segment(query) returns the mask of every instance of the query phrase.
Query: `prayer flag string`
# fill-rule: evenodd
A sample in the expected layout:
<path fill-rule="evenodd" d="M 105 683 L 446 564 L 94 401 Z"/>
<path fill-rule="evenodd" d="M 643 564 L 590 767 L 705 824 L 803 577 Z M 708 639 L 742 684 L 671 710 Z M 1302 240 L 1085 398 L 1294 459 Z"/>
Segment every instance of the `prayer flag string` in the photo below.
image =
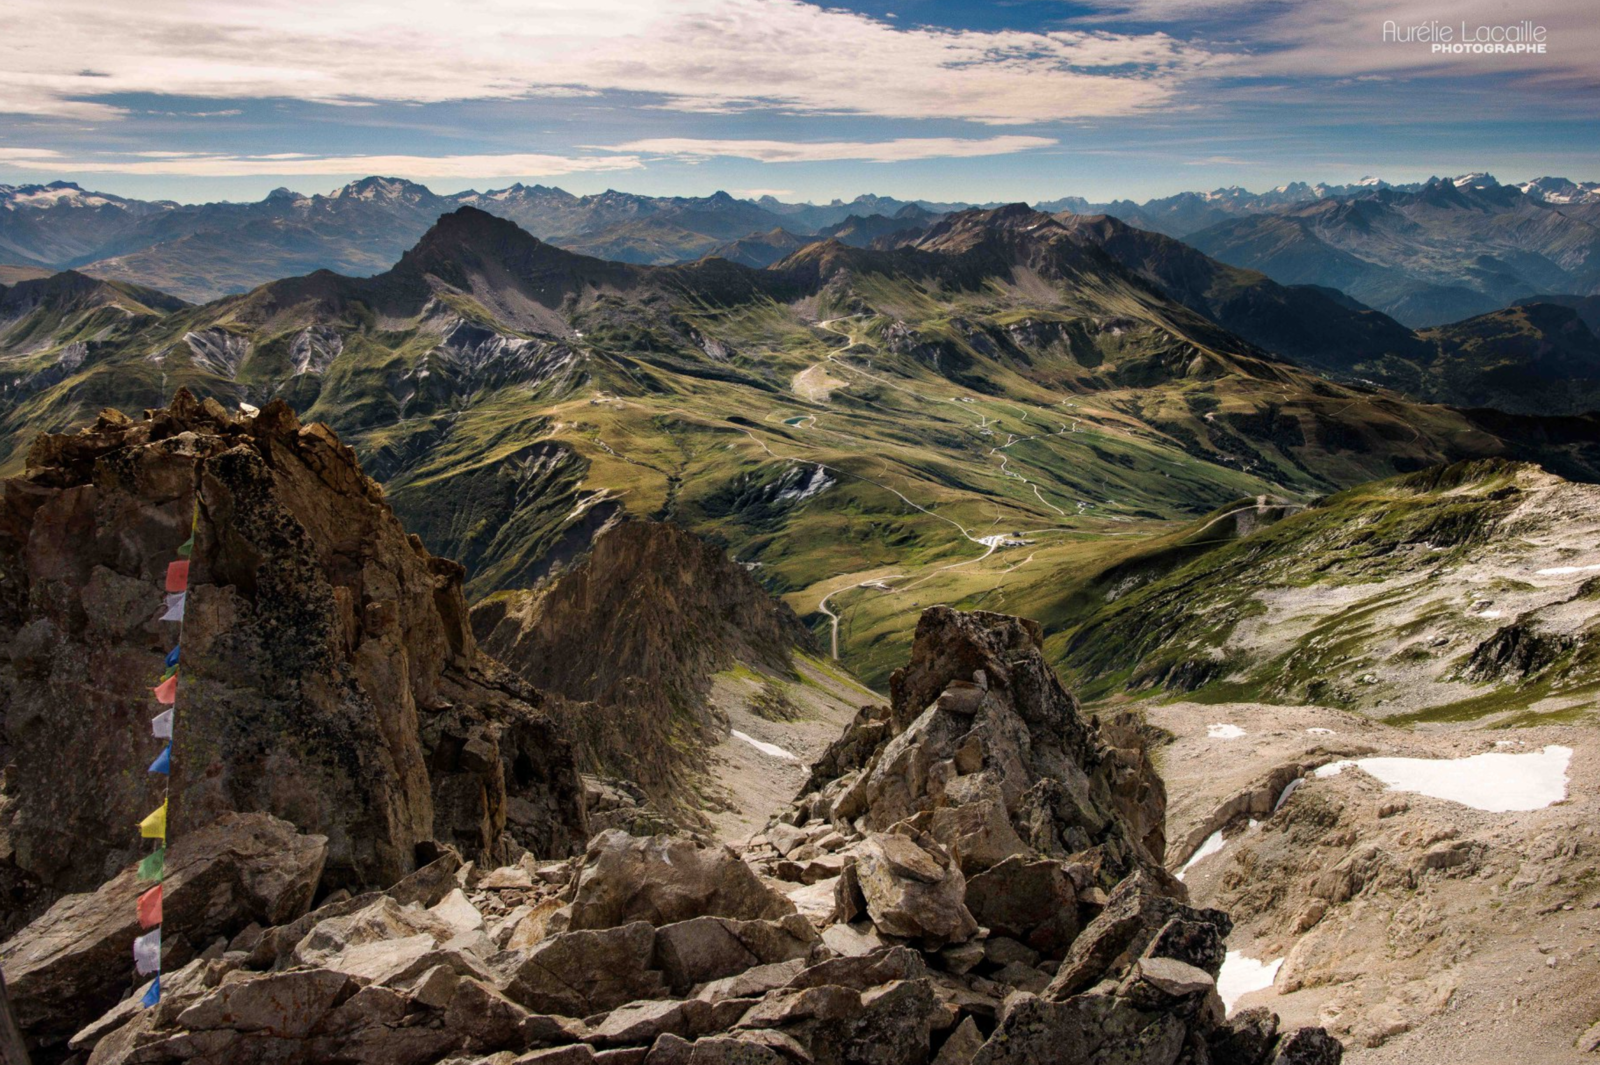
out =
<path fill-rule="evenodd" d="M 132 944 L 136 973 L 153 977 L 139 999 L 142 1007 L 151 1007 L 160 1001 L 160 967 L 163 888 L 170 793 L 171 758 L 183 630 L 194 536 L 198 525 L 199 504 L 196 498 L 189 537 L 176 551 L 180 560 L 167 564 L 164 585 L 164 612 L 159 620 L 178 623 L 178 642 L 165 657 L 159 681 L 150 690 L 157 704 L 165 708 L 153 717 L 150 728 L 154 739 L 167 741 L 147 768 L 149 773 L 164 778 L 164 796 L 161 805 L 139 823 L 141 838 L 155 840 L 155 848 L 138 864 L 138 879 L 155 884 L 140 895 L 135 908 L 142 933 Z"/>

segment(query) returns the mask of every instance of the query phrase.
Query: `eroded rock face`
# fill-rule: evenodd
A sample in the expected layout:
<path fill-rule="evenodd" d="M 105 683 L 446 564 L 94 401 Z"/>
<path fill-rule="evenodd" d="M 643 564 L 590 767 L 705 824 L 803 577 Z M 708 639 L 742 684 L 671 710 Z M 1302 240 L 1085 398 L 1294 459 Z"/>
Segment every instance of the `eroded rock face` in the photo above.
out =
<path fill-rule="evenodd" d="M 663 809 L 677 809 L 677 789 L 700 764 L 693 752 L 726 732 L 706 702 L 713 674 L 738 662 L 782 673 L 790 671 L 793 650 L 815 650 L 812 634 L 786 605 L 772 597 L 720 548 L 671 523 L 622 520 L 600 531 L 586 555 L 556 580 L 538 589 L 497 594 L 472 608 L 472 627 L 486 649 L 536 687 L 566 699 L 558 713 L 578 745 L 586 771 L 631 780 Z"/>
<path fill-rule="evenodd" d="M 155 712 L 147 690 L 178 628 L 159 621 L 161 577 L 197 513 L 173 763 L 171 832 L 175 840 L 229 811 L 264 811 L 328 839 L 324 888 L 385 886 L 414 868 L 418 843 L 441 840 L 479 861 L 503 865 L 523 846 L 543 854 L 567 854 L 585 835 L 581 788 L 569 747 L 539 706 L 539 695 L 478 651 L 467 622 L 460 567 L 427 551 L 404 531 L 352 454 L 323 425 L 300 426 L 286 404 L 272 403 L 257 417 L 238 417 L 180 391 L 172 406 L 134 422 L 110 412 L 80 434 L 39 437 L 24 475 L 5 482 L 0 514 L 0 709 L 8 771 L 0 803 L 0 871 L 9 915 L 30 915 L 64 892 L 93 890 L 139 854 L 132 826 L 161 799 L 144 770 L 156 750 L 147 721 Z"/>

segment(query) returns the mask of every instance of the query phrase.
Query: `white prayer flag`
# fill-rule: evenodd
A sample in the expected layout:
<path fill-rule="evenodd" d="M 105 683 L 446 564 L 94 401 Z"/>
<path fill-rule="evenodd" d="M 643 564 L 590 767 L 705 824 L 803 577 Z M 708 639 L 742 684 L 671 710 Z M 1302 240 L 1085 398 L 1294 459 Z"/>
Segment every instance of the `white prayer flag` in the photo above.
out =
<path fill-rule="evenodd" d="M 182 621 L 184 617 L 186 596 L 186 592 L 167 594 L 165 598 L 166 611 L 160 620 L 165 621 Z"/>
<path fill-rule="evenodd" d="M 174 717 L 173 709 L 169 708 L 151 720 L 153 737 L 171 740 Z"/>
<path fill-rule="evenodd" d="M 160 926 L 134 940 L 133 950 L 137 973 L 144 976 L 160 971 L 161 938 Z"/>

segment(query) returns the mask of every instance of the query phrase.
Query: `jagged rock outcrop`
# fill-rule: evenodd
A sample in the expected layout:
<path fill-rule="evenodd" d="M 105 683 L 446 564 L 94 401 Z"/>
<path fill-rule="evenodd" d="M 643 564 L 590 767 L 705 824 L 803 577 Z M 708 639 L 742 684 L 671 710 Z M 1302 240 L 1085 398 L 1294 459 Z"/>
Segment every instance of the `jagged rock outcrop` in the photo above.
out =
<path fill-rule="evenodd" d="M 1160 834 L 1159 780 L 1138 748 L 1116 753 L 1112 729 L 1084 719 L 1041 662 L 1036 628 L 1009 617 L 936 609 L 925 615 L 910 666 L 896 677 L 896 706 L 858 719 L 827 765 L 865 758 L 844 777 L 807 793 L 739 854 L 679 837 L 600 833 L 582 857 L 542 864 L 529 857 L 489 872 L 443 859 L 382 895 L 334 899 L 278 928 L 246 930 L 170 975 L 161 1006 L 140 1012 L 122 1003 L 74 1034 L 70 1044 L 94 1065 L 173 1062 L 367 1061 L 488 1065 L 1038 1065 L 1337 1065 L 1343 1048 L 1318 1028 L 1281 1033 L 1272 1014 L 1248 1010 L 1229 1022 L 1215 985 L 1232 922 L 1222 912 L 1191 907 L 1148 850 Z M 838 803 L 860 780 L 883 780 L 863 794 L 850 819 Z M 1036 797 L 1043 769 L 1062 774 L 1047 803 Z M 874 775 L 893 765 L 916 787 Z"/>
<path fill-rule="evenodd" d="M 109 411 L 81 434 L 40 436 L 23 475 L 5 482 L 0 508 L 0 741 L 6 772 L 0 787 L 0 904 L 14 923 L 66 892 L 92 891 L 141 853 L 135 825 L 162 797 L 144 769 L 158 750 L 147 723 L 157 708 L 148 693 L 179 627 L 160 622 L 162 574 L 196 520 L 171 786 L 173 844 L 231 811 L 263 811 L 328 839 L 322 890 L 383 886 L 415 868 L 419 845 L 440 841 L 483 863 L 504 864 L 524 849 L 565 856 L 585 838 L 581 787 L 569 746 L 527 685 L 479 652 L 468 624 L 459 565 L 431 555 L 403 529 L 351 453 L 324 425 L 301 426 L 285 403 L 273 402 L 257 416 L 238 416 L 180 391 L 169 407 L 135 421 Z"/>
<path fill-rule="evenodd" d="M 563 575 L 535 589 L 495 595 L 472 609 L 472 627 L 483 647 L 538 688 L 570 700 L 558 712 L 580 749 L 587 771 L 636 782 L 657 805 L 671 809 L 681 799 L 688 772 L 699 768 L 695 752 L 727 731 L 705 702 L 713 674 L 740 663 L 780 674 L 790 673 L 793 650 L 816 650 L 810 633 L 789 608 L 773 598 L 720 548 L 671 523 L 624 520 L 597 535 L 588 553 Z"/>
<path fill-rule="evenodd" d="M 1014 854 L 1077 855 L 1087 877 L 1106 889 L 1140 867 L 1163 879 L 1165 789 L 1133 727 L 1088 721 L 1044 660 L 1038 624 L 1009 616 L 936 607 L 923 612 L 909 663 L 891 676 L 891 704 L 886 714 L 863 713 L 817 764 L 833 775 L 827 780 L 815 772 L 794 816 L 861 832 L 881 831 L 899 823 L 911 823 L 960 855 L 964 873 L 976 874 Z"/>

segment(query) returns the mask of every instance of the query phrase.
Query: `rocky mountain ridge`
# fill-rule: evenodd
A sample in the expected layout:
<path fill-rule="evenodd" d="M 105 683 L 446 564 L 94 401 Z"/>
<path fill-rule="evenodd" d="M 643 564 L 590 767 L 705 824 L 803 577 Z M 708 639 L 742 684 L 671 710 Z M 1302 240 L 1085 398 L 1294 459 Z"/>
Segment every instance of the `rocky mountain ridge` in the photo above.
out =
<path fill-rule="evenodd" d="M 760 680 L 750 711 L 779 719 L 815 714 L 842 720 L 855 710 L 803 680 L 802 657 L 820 651 L 810 630 L 720 549 L 669 523 L 621 521 L 599 532 L 585 554 L 563 572 L 535 588 L 496 593 L 473 606 L 470 622 L 481 647 L 537 688 L 563 698 L 559 719 L 576 744 L 585 772 L 622 779 L 643 791 L 657 810 L 694 820 L 705 806 L 719 806 L 718 787 L 733 783 L 708 772 L 707 750 L 729 734 L 728 708 L 711 696 L 718 674 L 737 672 Z"/>
<path fill-rule="evenodd" d="M 1286 284 L 1314 284 L 1336 289 L 1411 326 L 1437 325 L 1494 310 L 1539 293 L 1592 294 L 1600 280 L 1600 231 L 1595 204 L 1548 201 L 1489 179 L 1464 183 L 1436 179 L 1413 191 L 1382 190 L 1355 198 L 1320 201 L 1274 213 L 1233 219 L 1186 235 L 1197 249 L 1231 264 L 1259 270 Z"/>
<path fill-rule="evenodd" d="M 539 185 L 440 195 L 413 181 L 372 176 L 312 197 L 279 188 L 257 203 L 184 204 L 141 201 L 86 191 L 69 182 L 0 187 L 0 260 L 20 265 L 74 268 L 204 301 L 294 274 L 323 269 L 369 275 L 389 264 L 440 216 L 466 204 L 509 219 L 543 239 L 600 258 L 659 265 L 725 253 L 751 265 L 767 265 L 758 236 L 776 229 L 863 245 L 880 236 L 925 226 L 938 214 L 1000 206 L 901 200 L 871 195 L 824 205 L 785 203 L 769 196 L 750 201 L 719 192 L 705 197 L 652 197 L 612 190 L 581 196 Z M 1329 286 L 1413 324 L 1431 325 L 1488 311 L 1531 293 L 1590 293 L 1583 278 L 1550 266 L 1503 299 L 1500 290 L 1532 261 L 1505 257 L 1504 236 L 1515 244 L 1542 230 L 1544 244 L 1521 249 L 1541 257 L 1552 243 L 1580 243 L 1600 201 L 1591 183 L 1548 177 L 1504 187 L 1487 174 L 1396 185 L 1372 178 L 1348 185 L 1294 182 L 1260 193 L 1235 187 L 1156 198 L 1140 203 L 1067 197 L 1037 204 L 1041 211 L 1113 216 L 1143 230 L 1183 239 L 1217 226 L 1279 232 L 1277 250 L 1238 251 L 1239 235 L 1194 237 L 1200 247 L 1234 264 L 1259 268 L 1283 283 Z M 1413 232 L 1389 234 L 1400 246 L 1312 267 L 1332 255 L 1271 219 L 1367 210 L 1362 204 L 1446 196 L 1475 198 L 1476 209 L 1512 214 L 1466 239 L 1494 270 L 1439 256 L 1437 244 L 1455 237 L 1449 218 L 1424 218 L 1409 210 Z"/>
<path fill-rule="evenodd" d="M 1149 722 L 1167 738 L 1158 755 L 1171 793 L 1169 866 L 1181 870 L 1192 899 L 1228 910 L 1237 924 L 1229 945 L 1259 977 L 1238 999 L 1239 1008 L 1270 1007 L 1292 1023 L 1321 1023 L 1346 1042 L 1348 1060 L 1381 1065 L 1428 1061 L 1488 1065 L 1502 1060 L 1585 1063 L 1600 1044 L 1593 1005 L 1596 975 L 1594 798 L 1595 744 L 1590 724 L 1537 724 L 1513 729 L 1464 727 L 1398 728 L 1325 706 L 1173 701 L 1148 708 Z M 1537 794 L 1512 784 L 1528 766 L 1549 767 Z M 1446 792 L 1430 786 L 1427 780 L 1464 784 Z M 1393 776 L 1390 767 L 1406 767 L 1410 779 Z"/>

